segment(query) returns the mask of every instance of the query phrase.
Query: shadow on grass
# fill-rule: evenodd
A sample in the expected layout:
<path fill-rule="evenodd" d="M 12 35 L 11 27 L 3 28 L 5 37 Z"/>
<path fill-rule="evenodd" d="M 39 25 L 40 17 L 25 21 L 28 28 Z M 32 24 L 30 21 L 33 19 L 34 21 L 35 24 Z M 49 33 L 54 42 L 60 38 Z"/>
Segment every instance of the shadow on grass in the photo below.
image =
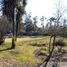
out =
<path fill-rule="evenodd" d="M 0 50 L 0 52 L 10 50 L 12 50 L 12 48 L 8 48 Z"/>

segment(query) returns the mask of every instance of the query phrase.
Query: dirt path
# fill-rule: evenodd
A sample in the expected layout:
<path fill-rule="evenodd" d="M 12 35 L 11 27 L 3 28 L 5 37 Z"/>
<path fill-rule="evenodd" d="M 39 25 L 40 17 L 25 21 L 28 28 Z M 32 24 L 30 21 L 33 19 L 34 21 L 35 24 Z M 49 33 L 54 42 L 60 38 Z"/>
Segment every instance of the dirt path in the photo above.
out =
<path fill-rule="evenodd" d="M 67 62 L 60 62 L 62 63 L 58 63 L 57 67 L 67 67 Z M 54 64 L 52 63 L 48 63 L 47 67 L 53 67 Z M 43 64 L 39 67 L 43 67 L 44 64 Z"/>
<path fill-rule="evenodd" d="M 22 66 L 18 60 L 14 60 L 8 57 L 4 57 L 0 58 L 0 67 L 22 67 Z"/>

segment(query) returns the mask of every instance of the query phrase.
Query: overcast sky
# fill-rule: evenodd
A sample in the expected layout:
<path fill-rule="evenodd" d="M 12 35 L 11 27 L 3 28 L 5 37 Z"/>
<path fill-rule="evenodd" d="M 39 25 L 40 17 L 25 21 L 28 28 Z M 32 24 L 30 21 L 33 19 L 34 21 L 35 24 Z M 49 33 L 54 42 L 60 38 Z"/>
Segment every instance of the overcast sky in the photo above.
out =
<path fill-rule="evenodd" d="M 47 19 L 53 16 L 56 10 L 56 5 L 58 2 L 58 0 L 27 0 L 28 2 L 27 1 L 26 11 L 27 13 L 31 12 L 32 17 L 36 16 L 40 17 L 38 18 L 40 19 L 41 16 L 45 16 Z M 60 0 L 63 7 L 67 8 L 67 0 Z M 41 22 L 39 20 L 37 26 L 38 25 L 39 26 L 41 26 Z M 46 25 L 46 19 L 44 22 L 44 25 Z M 67 13 L 65 13 L 66 18 L 67 17 Z M 0 12 L 0 16 L 2 13 L 3 12 Z M 1 1 L 2 0 L 0 0 L 0 1 Z"/>
<path fill-rule="evenodd" d="M 35 17 L 33 16 L 38 16 L 39 17 L 44 16 L 48 18 L 49 18 L 54 15 L 56 9 L 56 5 L 58 2 L 57 1 L 59 0 L 28 0 L 28 3 L 26 9 L 27 13 L 31 12 L 32 16 Z M 67 0 L 60 0 L 63 7 L 67 8 Z M 41 23 L 39 21 L 38 25 L 39 27 Z M 46 25 L 46 20 L 45 23 Z"/>

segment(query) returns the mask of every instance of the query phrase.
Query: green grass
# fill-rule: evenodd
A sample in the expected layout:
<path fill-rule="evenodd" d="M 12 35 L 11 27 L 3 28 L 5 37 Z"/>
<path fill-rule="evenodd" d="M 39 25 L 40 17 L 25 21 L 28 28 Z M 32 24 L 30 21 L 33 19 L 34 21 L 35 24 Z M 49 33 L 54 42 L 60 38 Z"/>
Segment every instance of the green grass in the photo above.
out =
<path fill-rule="evenodd" d="M 41 37 L 30 37 L 18 38 L 17 41 L 16 48 L 14 49 L 1 52 L 0 53 L 0 58 L 8 56 L 6 57 L 9 57 L 14 60 L 18 60 L 16 59 L 20 60 L 21 63 L 26 63 L 26 62 L 30 63 L 35 64 L 41 63 L 42 61 L 36 57 L 35 58 L 34 51 L 37 49 L 42 49 L 42 48 L 47 50 L 45 51 L 41 51 L 44 52 L 47 54 L 48 48 L 49 47 L 40 47 L 30 45 L 32 44 L 37 44 L 35 43 L 40 44 L 44 44 L 44 43 L 48 45 L 49 41 L 49 37 L 43 37 L 39 36 Z M 11 47 L 11 38 L 7 38 L 9 39 L 5 39 L 5 43 L 4 44 L 0 46 L 0 50 L 5 49 L 9 47 Z M 65 37 L 64 40 L 66 44 L 67 44 L 67 40 Z M 67 49 L 67 46 L 66 48 L 67 45 L 64 47 L 64 49 Z"/>

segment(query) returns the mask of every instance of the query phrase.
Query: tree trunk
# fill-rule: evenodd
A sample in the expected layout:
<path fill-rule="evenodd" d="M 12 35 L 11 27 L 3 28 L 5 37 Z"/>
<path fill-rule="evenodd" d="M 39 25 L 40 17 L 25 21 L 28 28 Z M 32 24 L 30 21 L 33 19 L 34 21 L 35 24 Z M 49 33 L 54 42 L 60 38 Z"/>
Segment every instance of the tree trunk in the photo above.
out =
<path fill-rule="evenodd" d="M 19 28 L 22 16 L 18 10 L 16 17 L 16 39 L 17 41 L 18 30 L 21 30 Z"/>
<path fill-rule="evenodd" d="M 12 40 L 12 44 L 11 49 L 14 49 L 15 47 L 15 41 L 13 37 Z"/>
<path fill-rule="evenodd" d="M 50 36 L 49 47 L 49 54 L 51 50 L 51 42 L 52 36 Z"/>
<path fill-rule="evenodd" d="M 48 56 L 44 62 L 46 61 L 46 62 L 43 66 L 43 67 L 47 67 L 47 65 L 51 57 L 54 50 L 54 48 L 56 36 L 55 35 L 53 39 L 52 50 L 50 52 Z"/>
<path fill-rule="evenodd" d="M 4 44 L 4 36 L 2 32 L 0 32 L 0 44 L 1 46 L 3 42 Z"/>
<path fill-rule="evenodd" d="M 15 43 L 16 45 L 15 40 L 15 24 L 13 20 L 13 32 L 12 43 L 11 49 L 14 49 L 15 47 Z"/>
<path fill-rule="evenodd" d="M 13 14 L 12 12 L 13 16 L 12 19 L 13 23 L 12 27 L 13 25 L 13 32 L 12 43 L 11 49 L 14 49 L 15 47 L 16 42 L 15 37 L 16 39 L 15 34 L 15 18 L 16 20 L 15 15 L 15 6 L 16 0 L 14 0 L 13 3 Z"/>

